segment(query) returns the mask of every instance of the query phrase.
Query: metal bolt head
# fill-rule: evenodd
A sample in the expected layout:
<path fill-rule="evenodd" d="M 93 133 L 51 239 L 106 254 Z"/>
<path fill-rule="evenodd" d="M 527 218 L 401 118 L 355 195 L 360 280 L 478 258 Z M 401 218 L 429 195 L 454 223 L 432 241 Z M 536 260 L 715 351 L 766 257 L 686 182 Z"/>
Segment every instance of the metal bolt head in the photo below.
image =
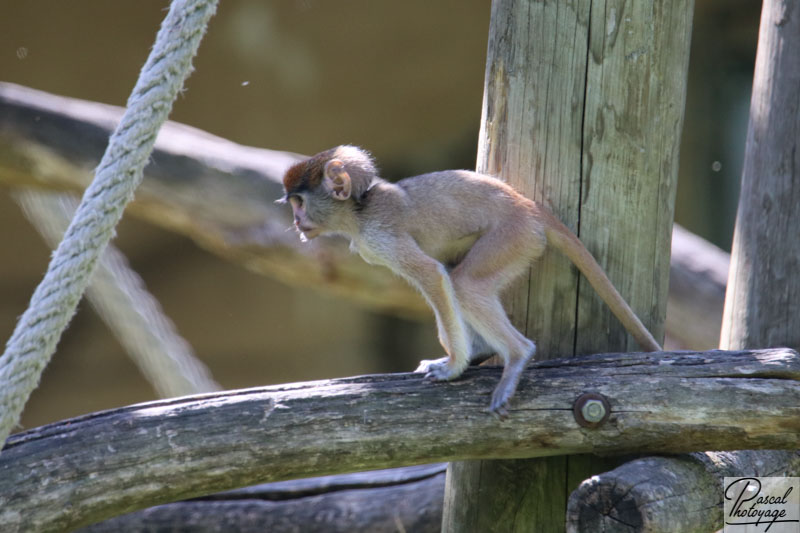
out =
<path fill-rule="evenodd" d="M 573 413 L 577 423 L 584 427 L 596 428 L 606 421 L 610 414 L 610 406 L 607 399 L 602 395 L 595 393 L 585 393 L 578 397 L 575 402 L 573 408 Z"/>
<path fill-rule="evenodd" d="M 596 423 L 600 422 L 606 414 L 606 410 L 602 402 L 598 400 L 590 400 L 585 402 L 581 409 L 581 412 L 584 418 L 587 422 Z"/>

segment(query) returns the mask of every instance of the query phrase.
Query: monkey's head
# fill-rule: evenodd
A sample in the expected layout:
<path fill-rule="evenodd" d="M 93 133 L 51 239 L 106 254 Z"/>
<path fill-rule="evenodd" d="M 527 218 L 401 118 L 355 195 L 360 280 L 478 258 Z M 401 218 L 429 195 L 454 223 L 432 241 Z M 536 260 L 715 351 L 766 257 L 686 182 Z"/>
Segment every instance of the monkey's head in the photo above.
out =
<path fill-rule="evenodd" d="M 288 169 L 283 178 L 284 195 L 278 202 L 291 204 L 295 226 L 305 238 L 312 239 L 323 233 L 347 232 L 352 223 L 354 209 L 362 202 L 371 182 L 376 176 L 376 170 L 372 159 L 368 153 L 357 147 L 344 145 L 322 152 L 294 165 Z"/>

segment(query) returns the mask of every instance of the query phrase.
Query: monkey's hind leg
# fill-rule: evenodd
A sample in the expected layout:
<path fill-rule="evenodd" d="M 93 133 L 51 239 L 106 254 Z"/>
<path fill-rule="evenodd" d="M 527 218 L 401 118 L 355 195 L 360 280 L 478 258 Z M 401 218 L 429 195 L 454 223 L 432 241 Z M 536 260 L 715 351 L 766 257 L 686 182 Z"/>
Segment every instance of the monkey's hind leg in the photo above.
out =
<path fill-rule="evenodd" d="M 522 357 L 506 362 L 500 381 L 493 392 L 490 404 L 489 411 L 499 418 L 504 419 L 508 417 L 508 408 L 509 402 L 516 390 L 522 373 L 530 360 L 532 360 L 536 352 L 536 344 L 529 340 L 531 346 L 527 356 Z"/>
<path fill-rule="evenodd" d="M 522 372 L 535 354 L 536 345 L 516 329 L 506 315 L 498 294 L 501 289 L 527 269 L 531 258 L 519 252 L 528 249 L 538 250 L 528 240 L 528 234 L 521 232 L 515 235 L 503 234 L 509 225 L 486 235 L 478 240 L 459 265 L 453 269 L 451 276 L 464 318 L 471 328 L 491 346 L 503 360 L 504 366 L 502 377 L 492 396 L 489 411 L 500 418 L 506 418 L 509 401 L 516 389 Z"/>
<path fill-rule="evenodd" d="M 522 335 L 511 323 L 507 316 L 498 297 L 493 295 L 490 302 L 484 302 L 475 314 L 466 311 L 467 319 L 471 323 L 475 320 L 475 327 L 486 339 L 489 344 L 495 347 L 504 364 L 503 372 L 500 380 L 492 395 L 489 411 L 500 418 L 506 418 L 508 414 L 508 408 L 509 402 L 516 390 L 522 373 L 527 365 L 533 358 L 536 352 L 536 346 L 533 342 Z"/>
<path fill-rule="evenodd" d="M 492 413 L 501 418 L 506 417 L 508 404 L 515 391 L 522 372 L 535 354 L 536 345 L 514 328 L 507 316 L 497 295 L 493 293 L 493 289 L 484 285 L 485 290 L 481 290 L 480 283 L 467 283 L 468 289 L 461 289 L 460 299 L 465 320 L 486 343 L 493 348 L 503 361 L 504 369 L 500 381 L 493 394 L 489 409 Z M 459 292 L 459 282 L 455 289 Z"/>

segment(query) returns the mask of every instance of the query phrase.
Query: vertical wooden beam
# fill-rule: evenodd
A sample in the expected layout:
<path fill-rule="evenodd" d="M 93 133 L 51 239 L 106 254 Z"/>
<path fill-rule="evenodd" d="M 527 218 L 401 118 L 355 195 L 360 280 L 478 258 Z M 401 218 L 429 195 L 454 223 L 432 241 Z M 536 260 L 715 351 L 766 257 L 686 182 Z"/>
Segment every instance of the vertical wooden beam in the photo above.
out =
<path fill-rule="evenodd" d="M 765 0 L 763 4 L 741 188 L 719 347 L 732 349 L 784 346 L 800 347 L 800 229 L 796 218 L 800 212 L 800 12 L 800 0 Z M 673 457 L 641 458 L 599 476 L 572 493 L 569 531 L 633 531 L 627 524 L 639 524 L 635 531 L 715 531 L 723 525 L 719 488 L 724 476 L 798 475 L 798 451 L 705 452 Z M 666 501 L 668 505 L 654 504 L 653 494 Z M 693 473 L 687 476 L 687 465 L 691 465 Z"/>
<path fill-rule="evenodd" d="M 787 346 L 800 347 L 800 198 L 800 0 L 764 0 L 762 10 L 741 189 L 733 243 L 720 346 L 724 348 Z"/>
<path fill-rule="evenodd" d="M 720 341 L 720 348 L 785 346 L 800 347 L 800 216 L 800 0 L 763 0 L 741 188 L 734 235 Z M 797 451 L 745 452 L 730 454 L 734 460 L 754 453 L 758 458 L 776 456 L 787 466 L 796 461 Z"/>
<path fill-rule="evenodd" d="M 693 0 L 642 2 L 588 0 L 541 2 L 494 0 L 492 7 L 481 132 L 477 170 L 498 175 L 532 198 L 551 207 L 581 238 L 643 321 L 658 339 L 663 336 L 671 229 L 677 173 L 678 146 L 682 124 Z M 537 460 L 501 461 L 471 461 L 451 464 L 447 472 L 443 532 L 527 531 L 563 531 L 568 493 L 590 474 L 608 467 L 608 463 L 593 457 L 556 457 Z M 513 320 L 537 342 L 539 359 L 607 350 L 628 350 L 637 346 L 568 261 L 557 253 L 547 253 L 511 295 L 507 305 Z M 510 420 L 501 423 L 514 424 L 513 403 Z M 613 408 L 613 391 L 599 391 L 610 396 Z"/>

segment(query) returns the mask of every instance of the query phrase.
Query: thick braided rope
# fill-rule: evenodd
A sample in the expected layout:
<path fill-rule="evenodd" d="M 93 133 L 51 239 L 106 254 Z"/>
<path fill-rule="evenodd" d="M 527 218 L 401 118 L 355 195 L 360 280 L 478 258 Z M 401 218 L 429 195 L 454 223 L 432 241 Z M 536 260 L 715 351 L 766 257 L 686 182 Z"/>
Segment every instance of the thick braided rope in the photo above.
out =
<path fill-rule="evenodd" d="M 111 138 L 101 162 L 61 243 L 53 255 L 44 278 L 35 291 L 28 308 L 20 319 L 0 361 L 0 445 L 18 422 L 25 403 L 38 382 L 89 281 L 100 254 L 114 234 L 114 229 L 142 176 L 143 169 L 151 153 L 158 130 L 169 114 L 174 100 L 191 70 L 191 61 L 196 52 L 210 18 L 216 10 L 217 0 L 173 0 L 156 38 L 154 46 L 141 72 L 127 104 L 127 109 Z"/>
<path fill-rule="evenodd" d="M 157 300 L 146 288 L 143 280 L 130 266 L 126 258 L 111 242 L 101 256 L 86 292 L 89 301 L 147 380 L 162 398 L 166 398 L 219 390 L 220 386 L 213 380 L 207 368 L 195 355 L 190 345 L 178 332 L 172 321 L 168 318 Z M 74 216 L 79 201 L 72 194 L 23 189 L 13 195 L 28 219 L 51 247 L 56 247 L 61 241 L 65 231 Z"/>

